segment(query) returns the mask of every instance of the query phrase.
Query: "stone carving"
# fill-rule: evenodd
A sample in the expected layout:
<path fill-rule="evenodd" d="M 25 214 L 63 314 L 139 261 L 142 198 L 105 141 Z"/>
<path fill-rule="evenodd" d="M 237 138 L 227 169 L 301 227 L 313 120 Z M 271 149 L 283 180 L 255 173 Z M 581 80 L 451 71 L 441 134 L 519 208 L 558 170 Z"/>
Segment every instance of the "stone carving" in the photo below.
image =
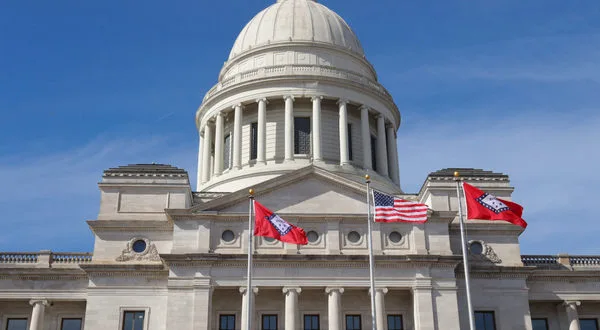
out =
<path fill-rule="evenodd" d="M 115 259 L 119 262 L 134 261 L 141 261 L 160 262 L 161 260 L 159 254 L 155 245 L 151 243 L 148 239 L 144 238 L 133 238 L 127 243 L 127 247 L 120 253 L 122 254 Z M 141 252 L 134 251 L 133 246 L 134 242 L 138 241 L 141 240 L 145 241 L 146 246 L 145 250 Z"/>
<path fill-rule="evenodd" d="M 498 256 L 491 246 L 490 246 L 483 241 L 479 240 L 469 241 L 469 246 L 471 246 L 471 244 L 475 242 L 479 243 L 483 247 L 483 251 L 479 254 L 475 254 L 471 252 L 470 247 L 469 249 L 469 253 L 474 260 L 479 261 L 484 261 L 491 262 L 495 264 L 498 264 L 502 262 L 501 258 L 498 257 Z"/>

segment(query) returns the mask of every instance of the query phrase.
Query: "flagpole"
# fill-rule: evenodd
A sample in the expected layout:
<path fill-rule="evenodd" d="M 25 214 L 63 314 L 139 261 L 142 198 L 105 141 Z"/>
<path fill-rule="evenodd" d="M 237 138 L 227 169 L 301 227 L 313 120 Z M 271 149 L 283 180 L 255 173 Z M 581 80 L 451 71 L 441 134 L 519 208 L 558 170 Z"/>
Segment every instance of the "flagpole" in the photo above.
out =
<path fill-rule="evenodd" d="M 371 212 L 370 183 L 371 181 L 368 173 L 365 177 L 367 189 L 367 206 L 368 204 L 367 213 L 368 217 L 367 221 L 368 225 L 368 237 L 369 259 L 370 288 L 371 294 L 371 306 L 372 328 L 373 330 L 377 330 L 376 315 L 376 307 L 375 298 L 376 292 L 375 292 L 374 269 L 374 259 L 373 252 L 372 235 Z"/>
<path fill-rule="evenodd" d="M 247 317 L 246 323 L 247 327 L 246 330 L 252 330 L 252 320 L 253 318 L 251 314 L 252 313 L 253 297 L 252 283 L 253 265 L 252 261 L 253 251 L 253 220 L 252 218 L 253 212 L 254 190 L 249 188 L 249 218 L 248 237 L 248 241 L 247 282 L 246 290 L 247 300 L 247 309 L 246 313 Z"/>
<path fill-rule="evenodd" d="M 458 201 L 458 208 L 460 228 L 462 245 L 462 252 L 463 262 L 465 277 L 465 281 L 467 301 L 469 317 L 469 322 L 470 330 L 475 330 L 474 312 L 473 310 L 470 291 L 470 280 L 468 258 L 468 251 L 463 221 L 462 207 L 462 203 L 460 191 L 460 185 L 461 181 L 460 174 L 457 170 L 454 174 L 456 185 Z"/>

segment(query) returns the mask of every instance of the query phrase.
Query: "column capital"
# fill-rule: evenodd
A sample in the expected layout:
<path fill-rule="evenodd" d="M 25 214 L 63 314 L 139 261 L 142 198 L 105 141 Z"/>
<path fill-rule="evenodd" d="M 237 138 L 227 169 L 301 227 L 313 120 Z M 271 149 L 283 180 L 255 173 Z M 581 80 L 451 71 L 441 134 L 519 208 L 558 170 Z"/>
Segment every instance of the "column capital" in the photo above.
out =
<path fill-rule="evenodd" d="M 579 301 L 571 301 L 567 300 L 562 303 L 563 306 L 570 307 L 576 307 L 581 305 L 581 302 Z"/>
<path fill-rule="evenodd" d="M 344 288 L 340 287 L 326 287 L 325 290 L 326 293 L 329 294 L 333 292 L 339 292 L 341 294 L 345 293 L 344 292 Z"/>
<path fill-rule="evenodd" d="M 340 100 L 339 98 L 337 102 L 336 100 L 336 104 L 340 105 L 344 104 L 342 105 L 346 105 L 350 102 L 346 99 L 340 98 Z"/>
<path fill-rule="evenodd" d="M 375 288 L 376 293 L 380 293 L 384 294 L 384 295 L 388 293 L 389 289 L 385 287 L 381 287 L 379 288 Z M 369 295 L 371 294 L 371 290 L 369 287 Z"/>
<path fill-rule="evenodd" d="M 268 99 L 265 97 L 261 98 L 256 99 L 256 103 L 258 103 L 262 101 L 263 102 L 267 104 L 269 103 Z"/>
<path fill-rule="evenodd" d="M 239 108 L 243 109 L 244 107 L 245 106 L 241 103 L 236 103 L 238 104 L 233 105 L 231 108 L 235 110 L 235 109 L 239 107 Z"/>
<path fill-rule="evenodd" d="M 360 108 L 360 110 L 366 110 L 368 111 L 372 109 L 368 106 L 366 105 L 365 105 L 361 105 Z"/>
<path fill-rule="evenodd" d="M 376 118 L 379 119 L 384 119 L 384 125 L 385 123 L 385 118 L 383 114 L 378 112 L 376 115 Z"/>
<path fill-rule="evenodd" d="M 36 304 L 40 304 L 47 307 L 51 305 L 50 301 L 49 301 L 46 299 L 40 298 L 36 298 L 38 299 L 31 299 L 29 302 L 30 305 L 35 306 Z"/>
<path fill-rule="evenodd" d="M 243 286 L 244 287 L 239 287 L 239 292 L 243 295 L 245 295 L 247 290 L 247 287 Z M 257 294 L 259 290 L 257 287 L 254 287 L 253 290 L 252 290 L 254 294 Z"/>
<path fill-rule="evenodd" d="M 302 290 L 300 287 L 283 287 L 282 291 L 285 295 L 286 294 L 289 292 L 297 292 L 295 293 L 300 294 Z"/>
<path fill-rule="evenodd" d="M 293 101 L 295 101 L 295 97 L 292 95 L 284 95 L 283 98 L 284 100 L 291 99 Z"/>
<path fill-rule="evenodd" d="M 323 96 L 312 96 L 311 99 L 311 101 L 320 100 L 324 99 L 323 98 Z"/>
<path fill-rule="evenodd" d="M 218 117 L 222 117 L 224 116 L 224 112 L 223 111 L 219 111 L 215 114 L 215 118 Z"/>

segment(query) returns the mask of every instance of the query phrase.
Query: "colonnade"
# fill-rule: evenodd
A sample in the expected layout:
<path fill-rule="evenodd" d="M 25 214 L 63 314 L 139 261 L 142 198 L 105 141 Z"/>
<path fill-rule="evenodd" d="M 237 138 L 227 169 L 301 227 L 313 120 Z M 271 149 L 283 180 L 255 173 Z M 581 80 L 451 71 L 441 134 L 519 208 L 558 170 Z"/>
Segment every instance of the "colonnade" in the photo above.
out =
<path fill-rule="evenodd" d="M 199 162 L 201 166 L 198 184 L 203 184 L 211 180 L 211 176 L 219 176 L 223 173 L 224 139 L 224 123 L 225 109 L 218 112 L 210 121 L 200 128 L 200 143 Z M 399 175 L 396 130 L 394 123 L 386 123 L 384 116 L 377 112 L 376 117 L 376 152 L 377 172 L 384 177 L 389 177 L 394 183 L 399 184 Z M 312 146 L 311 150 L 313 163 L 324 161 L 322 143 L 322 104 L 323 96 L 313 96 L 311 100 L 312 104 Z M 284 162 L 294 161 L 294 103 L 296 99 L 293 95 L 287 95 L 283 97 L 284 103 Z M 339 110 L 339 166 L 352 164 L 349 156 L 348 129 L 348 100 L 340 99 L 337 103 Z M 360 108 L 361 127 L 360 127 L 363 156 L 362 163 L 365 170 L 373 170 L 371 143 L 370 113 L 376 111 L 363 104 Z M 244 105 L 240 103 L 232 107 L 234 114 L 232 138 L 233 143 L 232 152 L 232 169 L 242 169 L 242 126 Z M 266 164 L 266 111 L 268 102 L 267 98 L 256 99 L 258 110 L 256 151 L 256 164 Z M 214 164 L 211 164 L 212 158 L 212 146 L 214 142 Z"/>

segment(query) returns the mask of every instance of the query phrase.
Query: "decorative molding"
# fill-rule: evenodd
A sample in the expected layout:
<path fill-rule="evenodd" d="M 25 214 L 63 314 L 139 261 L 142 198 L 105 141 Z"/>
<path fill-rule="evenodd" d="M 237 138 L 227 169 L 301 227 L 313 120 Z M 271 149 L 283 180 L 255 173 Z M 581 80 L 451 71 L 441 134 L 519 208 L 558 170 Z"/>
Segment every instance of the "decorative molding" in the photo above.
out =
<path fill-rule="evenodd" d="M 135 261 L 140 261 L 161 262 L 161 259 L 155 245 L 146 238 L 134 237 L 127 243 L 127 247 L 122 251 L 121 255 L 116 258 L 116 261 L 120 262 Z M 133 244 L 139 240 L 143 240 L 146 245 L 146 249 L 142 252 L 138 253 L 133 250 Z"/>
<path fill-rule="evenodd" d="M 468 242 L 469 248 L 469 254 L 473 260 L 481 262 L 490 262 L 496 264 L 502 263 L 502 259 L 498 257 L 498 256 L 490 245 L 481 240 L 471 240 Z M 472 243 L 478 243 L 482 245 L 483 250 L 481 254 L 477 255 L 472 253 L 470 247 Z"/>

